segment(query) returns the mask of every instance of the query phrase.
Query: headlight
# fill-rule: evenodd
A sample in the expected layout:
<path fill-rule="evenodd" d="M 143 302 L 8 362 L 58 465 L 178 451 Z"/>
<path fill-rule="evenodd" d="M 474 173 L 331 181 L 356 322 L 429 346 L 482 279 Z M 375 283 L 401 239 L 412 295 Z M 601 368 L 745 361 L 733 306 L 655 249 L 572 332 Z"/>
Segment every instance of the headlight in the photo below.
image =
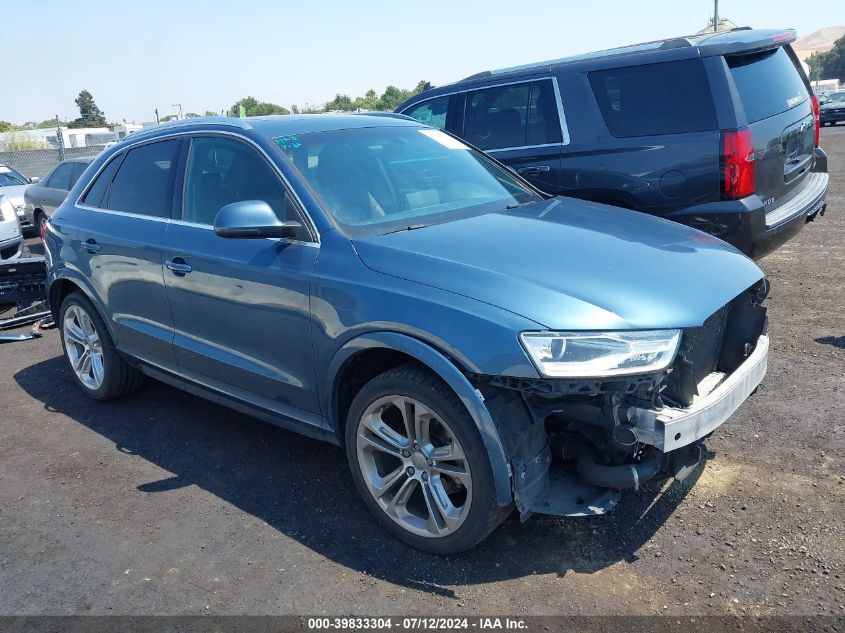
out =
<path fill-rule="evenodd" d="M 669 366 L 675 357 L 681 339 L 681 330 L 594 332 L 524 332 L 520 334 L 520 340 L 541 374 L 546 377 L 605 377 L 636 374 L 660 371 Z"/>
<path fill-rule="evenodd" d="M 12 221 L 16 219 L 17 215 L 14 207 L 11 202 L 6 196 L 0 195 L 0 220 L 5 221 Z"/>

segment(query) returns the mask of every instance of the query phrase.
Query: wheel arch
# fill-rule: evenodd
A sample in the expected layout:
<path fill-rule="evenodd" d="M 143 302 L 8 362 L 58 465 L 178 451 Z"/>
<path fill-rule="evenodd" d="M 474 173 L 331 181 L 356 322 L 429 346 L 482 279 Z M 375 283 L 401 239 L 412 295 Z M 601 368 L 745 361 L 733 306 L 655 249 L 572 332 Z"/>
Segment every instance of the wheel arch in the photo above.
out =
<path fill-rule="evenodd" d="M 108 330 L 110 336 L 115 343 L 117 343 L 111 323 L 100 301 L 97 299 L 95 294 L 87 284 L 79 279 L 67 276 L 59 276 L 51 281 L 48 289 L 47 296 L 48 305 L 55 322 L 58 323 L 60 315 L 61 306 L 65 298 L 71 293 L 75 291 L 81 292 L 93 305 Z"/>
<path fill-rule="evenodd" d="M 395 332 L 383 331 L 364 334 L 346 343 L 335 355 L 330 364 L 326 384 L 330 386 L 325 395 L 325 410 L 330 424 L 339 444 L 343 446 L 344 428 L 349 405 L 360 387 L 372 378 L 386 370 L 404 363 L 413 361 L 423 365 L 446 383 L 460 399 L 476 425 L 488 454 L 492 468 L 498 504 L 503 507 L 512 501 L 511 480 L 509 464 L 499 433 L 481 394 L 453 362 L 437 349 L 425 342 L 408 335 Z"/>

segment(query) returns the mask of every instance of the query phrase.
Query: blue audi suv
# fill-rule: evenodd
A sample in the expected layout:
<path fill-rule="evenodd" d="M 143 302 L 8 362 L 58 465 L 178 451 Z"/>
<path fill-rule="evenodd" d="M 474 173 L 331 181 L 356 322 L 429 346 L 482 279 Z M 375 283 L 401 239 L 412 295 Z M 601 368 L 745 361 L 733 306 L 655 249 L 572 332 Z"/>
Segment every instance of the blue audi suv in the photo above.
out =
<path fill-rule="evenodd" d="M 194 119 L 139 132 L 96 157 L 45 226 L 49 298 L 71 375 L 85 394 L 101 401 L 137 390 L 148 376 L 253 416 L 342 447 L 364 503 L 391 533 L 414 547 L 445 555 L 475 546 L 510 513 L 590 516 L 612 510 L 622 492 L 656 476 L 684 477 L 699 464 L 703 440 L 729 418 L 764 378 L 768 349 L 764 302 L 768 286 L 759 266 L 726 243 L 690 227 L 592 202 L 545 195 L 498 162 L 447 133 L 399 115 L 304 116 Z"/>

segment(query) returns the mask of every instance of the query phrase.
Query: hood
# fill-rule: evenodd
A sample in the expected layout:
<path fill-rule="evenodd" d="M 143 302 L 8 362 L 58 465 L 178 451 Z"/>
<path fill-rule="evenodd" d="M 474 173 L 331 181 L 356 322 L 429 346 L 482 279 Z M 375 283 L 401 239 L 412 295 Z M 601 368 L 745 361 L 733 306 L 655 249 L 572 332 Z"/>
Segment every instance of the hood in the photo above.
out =
<path fill-rule="evenodd" d="M 0 195 L 6 196 L 16 208 L 24 205 L 24 193 L 26 189 L 33 185 L 29 184 L 25 184 L 23 185 L 12 185 L 0 187 Z"/>
<path fill-rule="evenodd" d="M 554 198 L 515 209 L 407 231 L 358 239 L 353 242 L 363 262 L 375 271 L 460 294 L 507 310 L 557 330 L 681 328 L 698 326 L 721 307 L 763 277 L 763 271 L 751 260 L 723 241 L 691 228 L 645 214 L 568 198 Z"/>

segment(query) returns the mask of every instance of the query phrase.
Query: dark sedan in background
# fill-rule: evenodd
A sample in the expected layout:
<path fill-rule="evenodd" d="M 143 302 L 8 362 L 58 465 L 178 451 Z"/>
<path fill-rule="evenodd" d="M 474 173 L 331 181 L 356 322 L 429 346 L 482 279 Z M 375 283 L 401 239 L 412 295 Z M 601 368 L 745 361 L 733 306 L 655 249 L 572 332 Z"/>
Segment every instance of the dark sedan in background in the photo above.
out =
<path fill-rule="evenodd" d="M 824 99 L 820 106 L 820 120 L 822 125 L 828 125 L 833 126 L 842 121 L 845 121 L 845 90 L 831 92 L 824 95 Z"/>

